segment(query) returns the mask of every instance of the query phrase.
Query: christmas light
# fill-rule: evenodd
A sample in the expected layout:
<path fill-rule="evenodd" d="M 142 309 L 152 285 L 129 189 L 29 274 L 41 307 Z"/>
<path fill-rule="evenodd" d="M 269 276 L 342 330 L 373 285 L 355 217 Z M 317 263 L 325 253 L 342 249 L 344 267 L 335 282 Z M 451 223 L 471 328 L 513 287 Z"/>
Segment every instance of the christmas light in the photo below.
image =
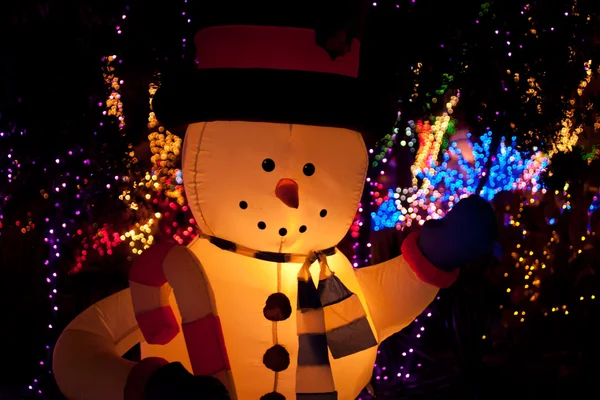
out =
<path fill-rule="evenodd" d="M 63 248 L 73 247 L 74 243 L 79 240 L 82 247 L 75 255 L 76 262 L 70 271 L 78 271 L 89 257 L 89 246 L 85 231 L 75 228 L 83 215 L 81 209 L 62 210 L 73 199 L 72 194 L 74 193 L 74 203 L 82 203 L 92 187 L 92 180 L 99 182 L 105 178 L 107 183 L 103 183 L 104 190 L 111 189 L 110 181 L 120 181 L 120 177 L 110 174 L 105 177 L 94 175 L 94 171 L 84 168 L 86 172 L 79 175 L 73 174 L 66 169 L 77 164 L 91 167 L 92 161 L 86 158 L 82 147 L 76 145 L 65 154 L 59 156 L 53 161 L 57 169 L 52 188 L 40 189 L 39 193 L 44 201 L 54 202 L 53 213 L 43 219 L 43 228 L 45 233 L 43 239 L 49 248 L 48 256 L 43 262 L 46 272 L 46 281 L 49 291 L 51 318 L 47 325 L 45 356 L 38 364 L 44 369 L 43 374 L 36 378 L 27 386 L 27 390 L 40 396 L 45 396 L 40 383 L 52 373 L 50 369 L 53 348 L 58 332 L 54 332 L 57 322 L 57 314 L 60 310 L 56 300 L 58 292 L 57 283 L 60 276 L 56 268 L 62 261 L 61 255 Z M 108 86 L 106 101 L 97 105 L 104 108 L 102 112 L 103 118 L 98 125 L 102 129 L 106 122 L 116 121 L 119 132 L 124 136 L 125 120 L 120 92 L 124 82 L 115 75 L 115 68 L 123 62 L 115 55 L 110 55 L 102 58 L 104 83 Z M 109 234 L 105 228 L 100 228 L 94 236 L 92 248 L 100 254 L 111 254 L 114 246 L 118 245 L 120 238 Z M 27 222 L 20 230 L 24 234 L 37 227 L 33 222 L 31 211 L 29 212 Z M 123 32 L 120 25 L 115 28 L 117 36 Z M 48 168 L 43 168 L 42 173 L 49 173 Z M 126 20 L 126 14 L 122 14 L 122 20 Z M 18 220 L 15 226 L 22 226 Z M 93 137 L 99 132 L 92 132 Z"/>

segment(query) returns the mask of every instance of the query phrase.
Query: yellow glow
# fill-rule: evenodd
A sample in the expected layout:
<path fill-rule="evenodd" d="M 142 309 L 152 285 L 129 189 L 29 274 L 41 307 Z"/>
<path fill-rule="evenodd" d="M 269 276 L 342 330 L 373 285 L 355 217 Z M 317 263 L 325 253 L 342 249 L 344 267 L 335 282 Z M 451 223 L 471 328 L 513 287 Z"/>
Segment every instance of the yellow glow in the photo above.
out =
<path fill-rule="evenodd" d="M 569 102 L 573 108 L 567 109 L 561 122 L 561 128 L 557 134 L 553 143 L 553 147 L 550 152 L 549 157 L 559 152 L 570 152 L 577 143 L 579 139 L 579 135 L 583 132 L 583 128 L 582 124 L 576 125 L 576 98 L 572 98 Z M 577 91 L 577 96 L 581 97 L 583 93 L 583 89 L 589 84 L 593 76 L 592 59 L 584 63 L 585 77 L 579 84 Z"/>

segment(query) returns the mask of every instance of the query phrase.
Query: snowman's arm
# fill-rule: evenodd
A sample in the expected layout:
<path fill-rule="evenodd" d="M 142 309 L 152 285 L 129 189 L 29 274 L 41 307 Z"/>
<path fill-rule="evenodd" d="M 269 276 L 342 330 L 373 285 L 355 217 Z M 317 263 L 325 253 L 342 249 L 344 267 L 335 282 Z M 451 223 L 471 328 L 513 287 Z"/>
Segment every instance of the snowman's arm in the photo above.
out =
<path fill-rule="evenodd" d="M 434 299 L 439 289 L 450 286 L 456 279 L 459 271 L 446 272 L 437 268 L 428 261 L 417 246 L 418 233 L 413 233 L 406 238 L 402 245 L 402 255 L 382 263 L 373 266 L 357 269 L 356 273 L 358 280 L 367 302 L 373 322 L 377 331 L 380 342 L 410 324 Z"/>
<path fill-rule="evenodd" d="M 140 331 L 137 326 L 131 303 L 130 290 L 126 289 L 96 303 L 77 316 L 63 331 L 56 344 L 53 356 L 53 371 L 56 382 L 67 399 L 74 400 L 120 400 L 137 399 L 136 395 L 143 391 L 146 378 L 155 370 L 167 362 L 158 358 L 148 358 L 139 363 L 126 360 L 121 356 L 143 339 Z"/>

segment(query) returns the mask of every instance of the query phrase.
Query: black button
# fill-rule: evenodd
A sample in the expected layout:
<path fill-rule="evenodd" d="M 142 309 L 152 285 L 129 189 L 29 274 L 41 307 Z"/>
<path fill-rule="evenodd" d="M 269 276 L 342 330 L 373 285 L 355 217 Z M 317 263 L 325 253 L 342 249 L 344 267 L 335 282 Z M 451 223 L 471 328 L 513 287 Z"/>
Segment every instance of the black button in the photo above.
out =
<path fill-rule="evenodd" d="M 291 303 L 288 297 L 285 294 L 277 292 L 270 295 L 267 299 L 265 307 L 263 309 L 263 313 L 266 318 L 271 321 L 281 321 L 285 320 L 290 317 L 292 312 Z"/>
<path fill-rule="evenodd" d="M 280 372 L 288 368 L 290 363 L 290 356 L 287 350 L 283 346 L 279 345 L 275 345 L 266 351 L 263 357 L 263 364 L 268 368 L 276 372 Z"/>
<path fill-rule="evenodd" d="M 284 400 L 287 398 L 281 394 L 277 392 L 271 392 L 261 397 L 260 400 Z"/>

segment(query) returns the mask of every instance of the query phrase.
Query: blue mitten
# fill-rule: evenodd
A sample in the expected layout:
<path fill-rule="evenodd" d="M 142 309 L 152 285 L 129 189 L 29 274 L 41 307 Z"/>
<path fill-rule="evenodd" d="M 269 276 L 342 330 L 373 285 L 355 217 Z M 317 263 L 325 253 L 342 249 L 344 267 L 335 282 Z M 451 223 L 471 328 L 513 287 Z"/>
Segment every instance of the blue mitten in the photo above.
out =
<path fill-rule="evenodd" d="M 492 253 L 498 236 L 498 226 L 494 211 L 490 204 L 477 195 L 473 195 L 465 199 L 459 201 L 443 219 L 427 221 L 421 229 L 418 240 L 418 245 L 422 253 L 433 265 L 442 270 L 449 271 L 462 267 Z"/>

